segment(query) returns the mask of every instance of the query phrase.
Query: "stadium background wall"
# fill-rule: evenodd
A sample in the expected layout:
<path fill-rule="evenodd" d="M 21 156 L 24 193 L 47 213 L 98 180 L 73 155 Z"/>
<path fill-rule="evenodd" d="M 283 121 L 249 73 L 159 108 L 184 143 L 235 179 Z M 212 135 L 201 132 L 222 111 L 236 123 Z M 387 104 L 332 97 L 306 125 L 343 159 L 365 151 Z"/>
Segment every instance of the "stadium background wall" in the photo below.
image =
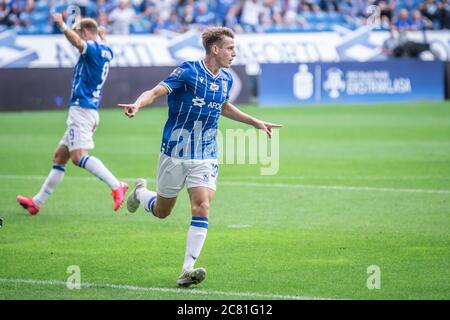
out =
<path fill-rule="evenodd" d="M 38 110 L 50 110 L 63 109 L 67 107 L 71 89 L 71 83 L 73 68 L 0 68 L 0 111 Z M 114 107 L 119 103 L 133 102 L 143 91 L 150 89 L 173 71 L 174 66 L 167 67 L 116 67 L 110 69 L 108 79 L 105 84 L 101 108 L 109 108 Z M 234 103 L 250 103 L 250 92 L 244 66 L 235 66 L 233 70 L 240 81 L 235 81 L 240 83 L 240 90 L 234 94 Z M 159 105 L 166 105 L 166 98 L 161 98 L 154 104 Z"/>

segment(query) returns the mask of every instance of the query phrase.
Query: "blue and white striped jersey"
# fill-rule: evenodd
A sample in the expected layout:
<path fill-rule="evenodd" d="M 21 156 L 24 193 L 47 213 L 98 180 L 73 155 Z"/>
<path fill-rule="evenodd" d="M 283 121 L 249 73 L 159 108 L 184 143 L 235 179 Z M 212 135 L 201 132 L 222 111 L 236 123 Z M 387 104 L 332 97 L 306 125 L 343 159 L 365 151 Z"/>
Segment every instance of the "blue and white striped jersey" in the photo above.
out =
<path fill-rule="evenodd" d="M 74 70 L 72 84 L 72 92 L 69 105 L 98 110 L 102 95 L 102 89 L 107 77 L 109 69 L 109 64 L 113 57 L 112 51 L 105 43 L 94 41 L 86 41 L 84 50 L 81 54 Z"/>
<path fill-rule="evenodd" d="M 169 91 L 168 100 L 168 119 L 164 127 L 161 151 L 168 156 L 185 159 L 217 159 L 216 136 L 219 118 L 222 106 L 228 99 L 233 80 L 231 74 L 222 68 L 217 75 L 213 75 L 207 68 L 203 60 L 198 61 L 187 61 L 173 71 L 170 76 L 161 82 Z"/>

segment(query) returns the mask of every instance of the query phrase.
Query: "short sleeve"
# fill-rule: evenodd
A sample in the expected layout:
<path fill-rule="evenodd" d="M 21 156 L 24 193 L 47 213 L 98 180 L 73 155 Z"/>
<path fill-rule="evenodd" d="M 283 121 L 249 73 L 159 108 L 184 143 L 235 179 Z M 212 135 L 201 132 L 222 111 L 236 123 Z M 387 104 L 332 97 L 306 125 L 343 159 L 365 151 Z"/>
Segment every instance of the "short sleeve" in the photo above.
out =
<path fill-rule="evenodd" d="M 233 79 L 231 75 L 232 74 L 228 74 L 227 88 L 225 102 L 228 102 L 230 98 L 230 94 L 232 85 L 233 83 Z"/>
<path fill-rule="evenodd" d="M 174 90 L 180 88 L 185 85 L 189 66 L 187 62 L 186 62 L 181 65 L 172 71 L 172 72 L 167 78 L 160 82 L 161 85 L 165 86 L 168 90 L 169 94 Z"/>

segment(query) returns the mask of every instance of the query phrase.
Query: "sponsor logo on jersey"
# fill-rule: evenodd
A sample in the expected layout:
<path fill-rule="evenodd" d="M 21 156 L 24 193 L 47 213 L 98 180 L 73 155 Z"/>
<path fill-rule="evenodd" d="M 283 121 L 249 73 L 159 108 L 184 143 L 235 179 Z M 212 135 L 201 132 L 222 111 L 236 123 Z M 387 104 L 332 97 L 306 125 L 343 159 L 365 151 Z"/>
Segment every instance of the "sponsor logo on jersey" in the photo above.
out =
<path fill-rule="evenodd" d="M 202 107 L 207 103 L 203 100 L 205 99 L 203 98 L 196 97 L 192 99 L 192 101 L 193 105 L 201 108 Z"/>
<path fill-rule="evenodd" d="M 219 85 L 215 84 L 216 83 L 211 83 L 210 88 L 211 91 L 217 92 L 219 89 Z"/>

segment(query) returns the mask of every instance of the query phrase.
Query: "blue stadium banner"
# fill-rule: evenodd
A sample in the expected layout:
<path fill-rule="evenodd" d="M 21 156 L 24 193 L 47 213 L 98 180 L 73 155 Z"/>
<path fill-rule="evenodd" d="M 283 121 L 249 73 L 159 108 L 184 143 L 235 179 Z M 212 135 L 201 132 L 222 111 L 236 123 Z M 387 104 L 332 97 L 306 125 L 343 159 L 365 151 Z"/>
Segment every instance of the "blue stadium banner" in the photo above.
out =
<path fill-rule="evenodd" d="M 444 63 L 440 61 L 398 60 L 388 60 L 390 61 L 370 62 L 302 63 L 268 64 L 261 64 L 260 85 L 260 106 L 277 106 L 328 103 L 360 103 L 393 102 L 423 100 L 443 100 L 445 91 L 444 84 Z"/>

